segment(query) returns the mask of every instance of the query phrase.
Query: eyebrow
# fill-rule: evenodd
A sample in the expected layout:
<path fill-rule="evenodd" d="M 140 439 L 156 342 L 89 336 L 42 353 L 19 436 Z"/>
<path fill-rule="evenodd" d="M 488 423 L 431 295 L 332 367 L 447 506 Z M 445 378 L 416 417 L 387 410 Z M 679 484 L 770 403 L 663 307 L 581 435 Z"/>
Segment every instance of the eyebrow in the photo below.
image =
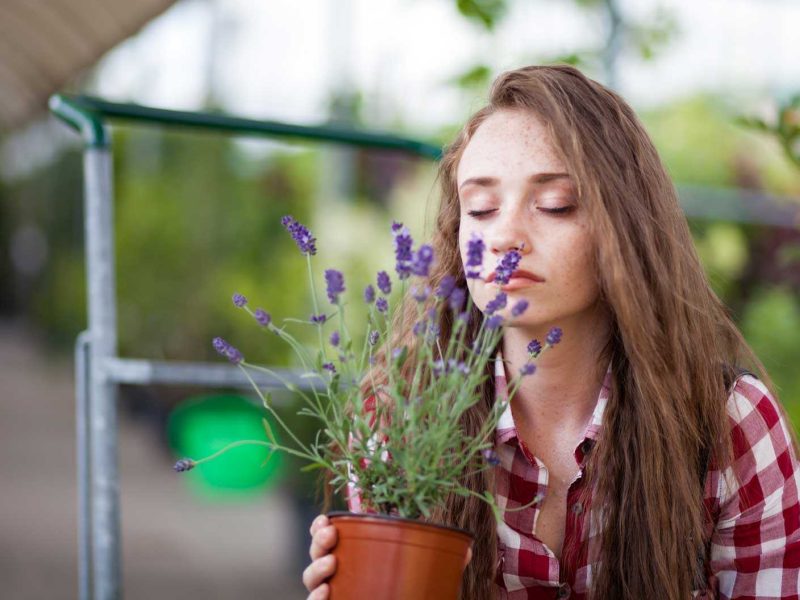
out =
<path fill-rule="evenodd" d="M 528 177 L 527 181 L 531 183 L 541 184 L 560 179 L 571 179 L 570 174 L 563 172 L 545 172 L 534 174 Z M 499 179 L 492 177 L 483 176 L 479 177 L 472 177 L 467 179 L 459 186 L 459 190 L 468 185 L 476 185 L 484 187 L 490 187 L 499 183 Z"/>

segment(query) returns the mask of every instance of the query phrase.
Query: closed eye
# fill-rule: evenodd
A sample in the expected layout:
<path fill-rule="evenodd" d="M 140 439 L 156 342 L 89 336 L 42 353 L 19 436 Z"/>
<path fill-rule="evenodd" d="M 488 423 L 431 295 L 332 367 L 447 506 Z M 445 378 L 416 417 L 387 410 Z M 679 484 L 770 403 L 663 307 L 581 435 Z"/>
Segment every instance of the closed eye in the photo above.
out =
<path fill-rule="evenodd" d="M 569 212 L 576 207 L 569 205 L 568 206 L 553 208 L 539 208 L 540 211 L 548 213 L 557 214 L 561 214 Z"/>
<path fill-rule="evenodd" d="M 468 215 L 475 218 L 479 218 L 495 211 L 497 209 L 489 209 L 485 210 L 472 210 L 468 211 Z"/>

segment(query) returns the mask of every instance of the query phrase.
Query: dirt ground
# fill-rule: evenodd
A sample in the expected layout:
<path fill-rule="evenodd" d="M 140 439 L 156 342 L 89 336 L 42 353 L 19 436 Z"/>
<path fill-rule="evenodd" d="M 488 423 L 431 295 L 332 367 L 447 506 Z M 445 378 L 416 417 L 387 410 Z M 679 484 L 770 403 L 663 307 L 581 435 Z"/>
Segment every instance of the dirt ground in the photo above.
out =
<path fill-rule="evenodd" d="M 263 599 L 292 600 L 306 597 L 300 584 L 303 518 L 298 517 L 291 496 L 279 490 L 247 503 L 223 504 L 201 502 L 170 469 L 173 460 L 156 441 L 151 429 L 120 412 L 120 450 L 123 594 L 126 599 Z M 0 557 L 0 595 L 4 600 L 77 598 L 77 504 L 73 370 L 71 357 L 48 357 L 42 344 L 21 324 L 0 322 Z"/>

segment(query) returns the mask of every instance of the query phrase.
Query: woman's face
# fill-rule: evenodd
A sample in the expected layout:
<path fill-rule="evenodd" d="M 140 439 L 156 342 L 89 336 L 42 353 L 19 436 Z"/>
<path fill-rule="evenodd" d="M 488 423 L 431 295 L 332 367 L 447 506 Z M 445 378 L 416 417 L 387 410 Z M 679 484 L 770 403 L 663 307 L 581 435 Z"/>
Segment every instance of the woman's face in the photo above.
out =
<path fill-rule="evenodd" d="M 467 279 L 472 300 L 482 311 L 501 289 L 496 283 L 485 281 L 495 269 L 499 258 L 512 249 L 517 248 L 522 256 L 517 270 L 528 271 L 512 278 L 503 289 L 508 297 L 507 307 L 500 312 L 507 325 L 536 330 L 553 326 L 570 328 L 570 320 L 586 318 L 597 300 L 599 292 L 590 229 L 584 209 L 578 208 L 575 188 L 551 143 L 545 128 L 536 115 L 524 111 L 502 110 L 488 117 L 478 128 L 466 147 L 456 170 L 460 209 L 459 245 L 463 264 L 466 264 L 468 242 L 473 234 L 480 236 L 486 245 L 479 279 Z M 510 307 L 523 298 L 530 306 L 520 317 L 510 318 Z"/>

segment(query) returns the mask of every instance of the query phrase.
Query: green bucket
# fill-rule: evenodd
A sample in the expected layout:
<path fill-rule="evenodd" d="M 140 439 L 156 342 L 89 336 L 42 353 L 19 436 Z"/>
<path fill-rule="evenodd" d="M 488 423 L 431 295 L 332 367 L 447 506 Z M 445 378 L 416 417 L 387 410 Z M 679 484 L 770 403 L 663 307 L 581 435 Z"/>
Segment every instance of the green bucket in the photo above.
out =
<path fill-rule="evenodd" d="M 223 394 L 190 397 L 177 406 L 169 416 L 167 428 L 169 443 L 178 458 L 189 457 L 196 460 L 209 456 L 233 442 L 247 439 L 267 441 L 262 419 L 266 419 L 275 434 L 276 428 L 270 416 L 262 407 L 239 395 Z M 272 452 L 266 446 L 245 445 L 236 447 L 204 464 L 199 465 L 182 476 L 190 487 L 199 494 L 208 497 L 241 496 L 261 492 L 273 486 L 280 480 L 283 469 L 282 458 L 280 452 Z"/>

